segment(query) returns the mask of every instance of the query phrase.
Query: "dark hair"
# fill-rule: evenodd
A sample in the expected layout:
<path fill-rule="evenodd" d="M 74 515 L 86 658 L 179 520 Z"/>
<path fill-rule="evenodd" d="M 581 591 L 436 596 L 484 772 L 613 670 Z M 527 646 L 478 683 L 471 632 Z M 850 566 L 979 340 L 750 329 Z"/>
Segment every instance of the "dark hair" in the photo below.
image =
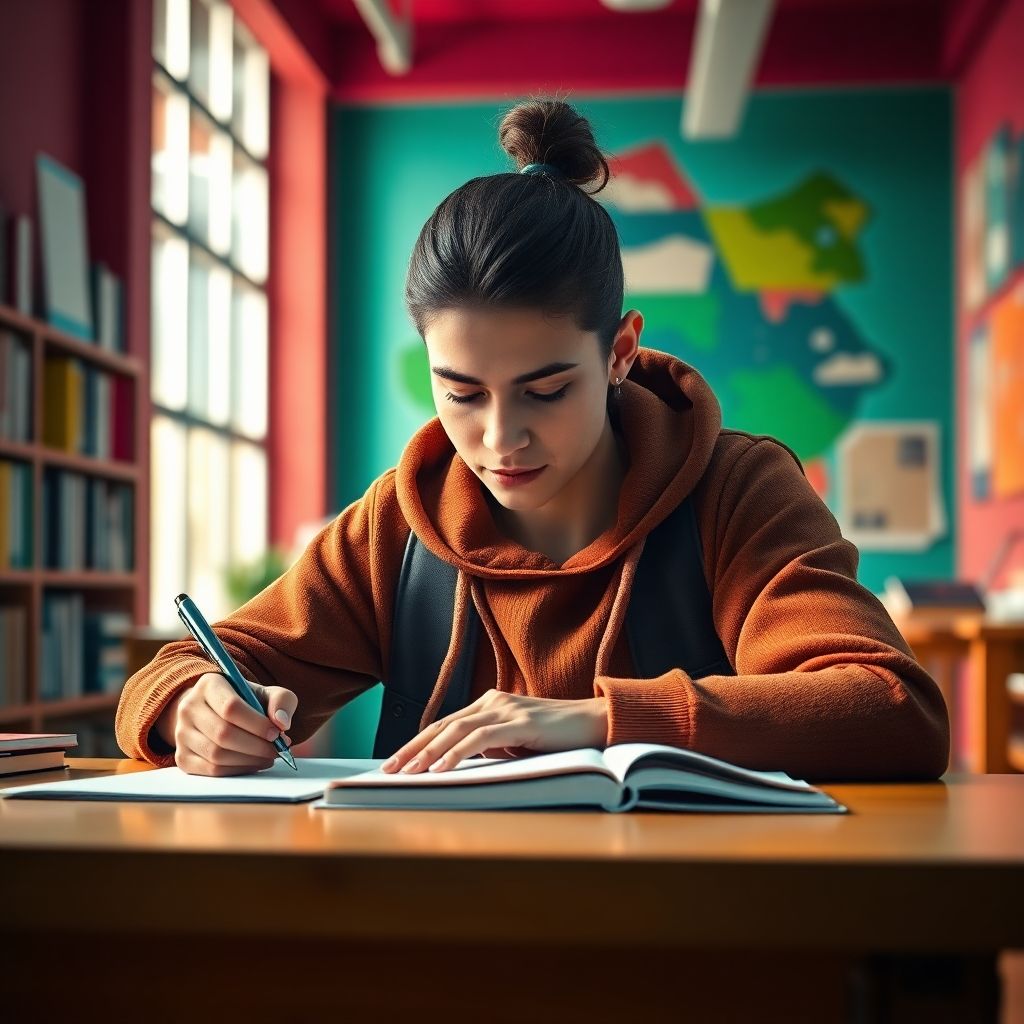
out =
<path fill-rule="evenodd" d="M 591 197 L 609 182 L 609 165 L 597 145 L 588 122 L 565 102 L 548 98 L 519 103 L 505 114 L 498 131 L 499 143 L 520 169 L 533 162 L 554 165 L 555 173 L 503 173 L 473 178 L 442 200 L 421 230 L 412 253 L 406 283 L 405 302 L 421 338 L 434 315 L 445 309 L 481 306 L 535 308 L 551 314 L 572 314 L 579 329 L 598 332 L 603 356 L 608 356 L 622 315 L 623 273 L 618 237 L 613 222 L 601 204 Z"/>

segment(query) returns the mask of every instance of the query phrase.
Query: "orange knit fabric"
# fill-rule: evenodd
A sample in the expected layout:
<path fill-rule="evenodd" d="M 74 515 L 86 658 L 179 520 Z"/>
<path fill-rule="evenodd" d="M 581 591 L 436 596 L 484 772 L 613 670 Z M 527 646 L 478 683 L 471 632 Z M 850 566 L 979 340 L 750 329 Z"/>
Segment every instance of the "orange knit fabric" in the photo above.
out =
<path fill-rule="evenodd" d="M 299 703 L 290 734 L 296 744 L 312 735 L 346 702 L 387 676 L 395 588 L 410 527 L 427 548 L 459 569 L 455 622 L 450 647 L 421 724 L 433 720 L 461 648 L 463 616 L 472 600 L 483 623 L 472 689 L 473 697 L 496 685 L 507 692 L 555 698 L 608 697 L 608 742 L 649 741 L 687 747 L 746 766 L 813 779 L 934 779 L 946 769 L 950 727 L 941 691 L 916 661 L 879 601 L 856 581 L 858 555 L 804 476 L 795 455 L 776 440 L 721 428 L 720 406 L 703 378 L 682 360 L 642 347 L 622 390 L 617 425 L 630 456 L 614 526 L 560 565 L 499 533 L 480 482 L 456 453 L 436 417 L 414 434 L 398 462 L 318 534 L 290 571 L 214 628 L 240 667 L 253 680 L 294 690 Z M 717 630 L 737 675 L 692 679 L 679 669 L 651 679 L 636 679 L 622 625 L 638 558 L 648 533 L 692 492 Z M 150 729 L 168 701 L 211 667 L 191 640 L 169 644 L 125 685 L 116 716 L 117 740 L 126 754 L 165 766 L 174 760 L 150 745 Z"/>

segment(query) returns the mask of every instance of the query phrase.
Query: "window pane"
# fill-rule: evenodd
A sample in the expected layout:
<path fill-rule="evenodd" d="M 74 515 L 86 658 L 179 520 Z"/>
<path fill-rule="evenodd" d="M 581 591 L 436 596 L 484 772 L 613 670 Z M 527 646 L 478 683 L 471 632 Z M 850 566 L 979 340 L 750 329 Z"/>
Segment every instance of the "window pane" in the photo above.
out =
<path fill-rule="evenodd" d="M 269 61 L 266 51 L 257 45 L 243 25 L 235 21 L 233 128 L 236 136 L 253 156 L 262 159 L 267 155 L 269 118 Z"/>
<path fill-rule="evenodd" d="M 188 364 L 188 408 L 195 416 L 219 425 L 228 424 L 231 394 L 230 368 L 231 334 L 231 276 L 227 270 L 194 248 L 189 269 Z"/>
<path fill-rule="evenodd" d="M 154 0 L 153 51 L 154 58 L 172 75 L 180 81 L 184 81 L 189 71 L 189 23 L 190 17 L 189 0 Z"/>
<path fill-rule="evenodd" d="M 229 558 L 229 468 L 228 445 L 223 438 L 210 431 L 195 428 L 189 431 L 188 450 L 188 591 L 210 621 L 225 616 L 230 610 L 226 594 L 225 575 Z"/>
<path fill-rule="evenodd" d="M 201 113 L 193 111 L 191 117 L 189 156 L 189 226 L 194 235 L 219 255 L 228 255 L 231 243 L 231 203 L 232 145 L 229 135 L 218 129 Z"/>
<path fill-rule="evenodd" d="M 189 154 L 189 105 L 186 95 L 174 88 L 162 75 L 154 75 L 152 124 L 152 206 L 175 224 L 185 224 L 188 213 Z"/>
<path fill-rule="evenodd" d="M 266 453 L 262 448 L 242 442 L 232 444 L 231 471 L 232 503 L 232 560 L 234 564 L 243 565 L 249 564 L 261 557 L 267 548 L 268 517 L 267 466 Z"/>
<path fill-rule="evenodd" d="M 261 166 L 248 159 L 240 151 L 236 151 L 234 185 L 232 260 L 239 269 L 251 279 L 259 283 L 265 282 L 267 274 L 267 244 L 268 198 L 267 173 Z"/>
<path fill-rule="evenodd" d="M 190 82 L 193 92 L 218 120 L 225 122 L 231 119 L 233 86 L 232 66 L 233 52 L 233 15 L 230 6 L 218 0 L 191 0 L 191 66 Z"/>
<path fill-rule="evenodd" d="M 152 318 L 151 391 L 153 402 L 170 409 L 184 409 L 187 400 L 188 352 L 187 314 L 189 300 L 188 243 L 155 225 L 152 247 L 152 285 L 151 314 Z"/>
<path fill-rule="evenodd" d="M 153 625 L 163 627 L 177 627 L 179 623 L 174 604 L 174 597 L 186 590 L 186 492 L 183 482 L 187 484 L 186 469 L 186 433 L 183 427 L 166 417 L 154 415 L 151 428 L 151 446 L 152 468 L 150 484 L 151 497 L 150 532 L 155 541 L 151 546 L 150 620 Z"/>
<path fill-rule="evenodd" d="M 255 439 L 264 439 L 267 429 L 268 326 L 266 294 L 237 282 L 233 298 L 232 321 L 233 350 L 232 355 L 232 416 L 234 429 Z"/>

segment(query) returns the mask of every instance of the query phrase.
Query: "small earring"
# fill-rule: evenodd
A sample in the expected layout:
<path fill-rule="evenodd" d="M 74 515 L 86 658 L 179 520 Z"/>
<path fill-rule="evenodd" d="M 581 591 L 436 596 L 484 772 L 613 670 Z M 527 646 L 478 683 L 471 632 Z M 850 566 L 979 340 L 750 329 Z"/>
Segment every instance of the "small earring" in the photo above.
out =
<path fill-rule="evenodd" d="M 621 378 L 617 377 L 616 376 L 615 381 L 614 394 L 616 399 L 621 398 L 621 389 L 620 382 Z"/>

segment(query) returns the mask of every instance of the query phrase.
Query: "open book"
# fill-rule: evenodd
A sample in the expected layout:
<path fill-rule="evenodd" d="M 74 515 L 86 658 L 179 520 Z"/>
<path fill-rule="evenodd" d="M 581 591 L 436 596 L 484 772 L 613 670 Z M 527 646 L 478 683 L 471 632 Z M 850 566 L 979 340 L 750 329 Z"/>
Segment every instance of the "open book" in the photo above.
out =
<path fill-rule="evenodd" d="M 848 809 L 823 792 L 782 772 L 753 771 L 695 752 L 657 744 L 633 743 L 614 745 L 604 750 L 584 749 L 500 760 L 472 759 L 442 773 L 387 774 L 377 769 L 329 781 L 318 808 L 488 809 L 577 807 L 619 812 L 635 808 L 703 812 L 845 813 Z"/>

